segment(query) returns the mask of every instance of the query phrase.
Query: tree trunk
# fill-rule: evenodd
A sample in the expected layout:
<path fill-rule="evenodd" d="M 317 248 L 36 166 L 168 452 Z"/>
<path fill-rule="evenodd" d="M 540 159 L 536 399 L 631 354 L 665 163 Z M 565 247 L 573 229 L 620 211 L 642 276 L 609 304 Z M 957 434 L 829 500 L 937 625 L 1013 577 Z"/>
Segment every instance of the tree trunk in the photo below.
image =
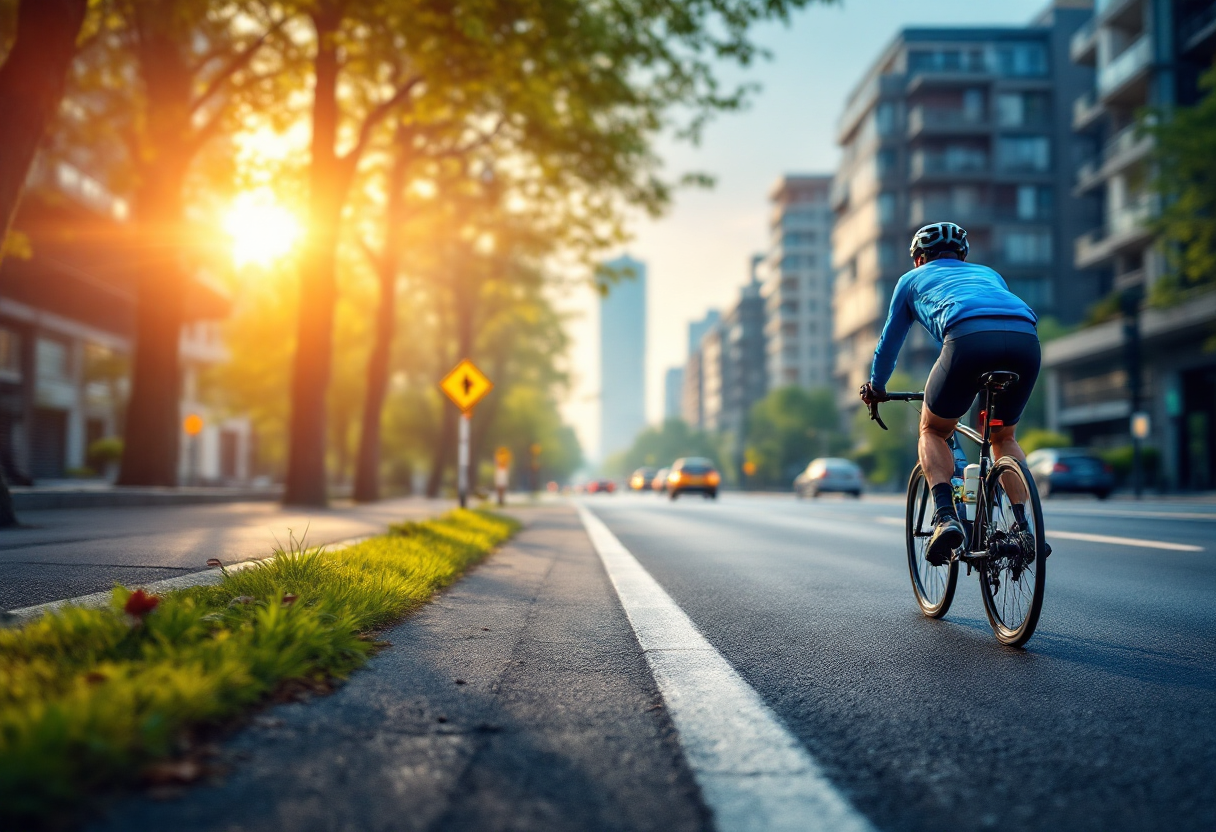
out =
<path fill-rule="evenodd" d="M 319 507 L 327 506 L 325 453 L 326 439 L 326 395 L 332 367 L 333 319 L 336 296 L 336 250 L 345 175 L 343 161 L 335 152 L 339 117 L 337 90 L 340 62 L 336 38 L 342 15 L 332 4 L 325 4 L 312 15 L 317 41 L 311 147 L 309 244 L 302 262 L 298 332 L 291 393 L 291 415 L 289 427 L 289 452 L 284 504 Z"/>
<path fill-rule="evenodd" d="M 367 379 L 353 495 L 356 502 L 373 502 L 380 499 L 380 470 L 382 415 L 390 377 L 390 364 L 395 333 L 396 303 L 402 227 L 405 221 L 404 187 L 409 155 L 404 128 L 399 128 L 395 143 L 396 155 L 386 183 L 388 189 L 385 216 L 384 247 L 376 263 L 379 286 L 379 298 L 372 350 L 368 359 Z"/>
<path fill-rule="evenodd" d="M 87 0 L 24 0 L 19 5 L 15 40 L 6 61 L 0 69 L 0 113 L 4 114 L 4 129 L 0 136 L 0 243 L 7 235 L 30 168 L 45 130 L 56 114 L 63 94 L 67 70 L 76 52 L 76 39 L 82 25 L 87 7 Z"/>
<path fill-rule="evenodd" d="M 455 406 L 445 399 L 441 404 L 442 410 L 440 437 L 433 450 L 431 469 L 428 476 L 426 491 L 426 496 L 433 499 L 439 496 L 449 458 L 454 450 L 457 437 L 457 420 L 459 413 Z"/>
<path fill-rule="evenodd" d="M 76 52 L 76 39 L 82 25 L 87 7 L 87 0 L 23 0 L 19 6 L 15 39 L 6 61 L 0 68 L 0 112 L 5 116 L 5 127 L 0 136 L 0 262 L 3 258 L 4 245 L 27 177 L 45 130 L 57 111 L 63 94 L 67 69 Z M 0 527 L 10 527 L 18 524 L 9 488 L 0 469 Z"/>
<path fill-rule="evenodd" d="M 181 432 L 181 381 L 180 338 L 185 310 L 185 295 L 189 280 L 182 257 L 186 243 L 183 194 L 185 177 L 196 142 L 190 109 L 193 76 L 186 60 L 185 40 L 177 28 L 173 7 L 153 4 L 137 7 L 139 36 L 136 51 L 146 96 L 146 122 L 136 176 L 133 236 L 138 246 L 129 248 L 139 271 L 135 350 L 120 472 L 117 484 L 133 486 L 177 486 Z"/>

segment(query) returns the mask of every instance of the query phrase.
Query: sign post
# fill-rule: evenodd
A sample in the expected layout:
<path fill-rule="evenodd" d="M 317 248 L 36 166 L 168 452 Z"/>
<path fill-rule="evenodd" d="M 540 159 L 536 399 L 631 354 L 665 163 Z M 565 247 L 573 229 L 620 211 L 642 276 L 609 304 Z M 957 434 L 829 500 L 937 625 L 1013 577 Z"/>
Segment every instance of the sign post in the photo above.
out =
<path fill-rule="evenodd" d="M 505 493 L 509 483 L 509 469 L 512 457 L 510 449 L 504 446 L 498 448 L 495 454 L 495 470 L 494 481 L 497 497 L 497 503 L 500 507 L 505 505 Z"/>
<path fill-rule="evenodd" d="M 464 359 L 444 377 L 440 384 L 441 389 L 461 411 L 459 426 L 458 467 L 457 476 L 460 508 L 466 508 L 468 500 L 470 450 L 469 452 L 470 422 L 474 406 L 494 387 L 492 383 L 469 359 Z"/>
<path fill-rule="evenodd" d="M 198 484 L 199 458 L 199 437 L 204 427 L 204 422 L 201 416 L 195 413 L 190 413 L 183 421 L 183 429 L 189 438 L 187 457 L 187 485 L 194 486 Z"/>

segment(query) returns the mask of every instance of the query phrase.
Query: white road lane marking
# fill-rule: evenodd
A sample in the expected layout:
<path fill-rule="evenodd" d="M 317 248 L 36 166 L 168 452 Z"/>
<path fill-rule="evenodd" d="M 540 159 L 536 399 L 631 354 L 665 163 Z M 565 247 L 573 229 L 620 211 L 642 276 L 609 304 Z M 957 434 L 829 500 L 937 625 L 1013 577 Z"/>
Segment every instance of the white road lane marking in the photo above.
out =
<path fill-rule="evenodd" d="M 1152 548 L 1172 551 L 1197 552 L 1204 551 L 1203 547 L 1194 545 L 1152 540 L 1074 532 L 1058 531 L 1049 528 L 1046 533 L 1047 538 L 1054 538 L 1132 547 Z M 878 516 L 871 519 L 878 523 L 903 527 L 906 523 L 905 519 Z"/>
<path fill-rule="evenodd" d="M 578 505 L 579 516 L 615 587 L 677 730 L 680 744 L 719 832 L 752 832 L 790 830 L 805 832 L 873 832 L 873 826 L 834 788 L 810 754 L 716 649 L 708 642 L 684 612 L 602 522 L 582 504 Z"/>
<path fill-rule="evenodd" d="M 1203 547 L 1194 545 L 1142 539 L 1073 532 L 1056 531 L 1048 529 L 1046 533 L 1047 537 L 1106 544 L 1159 549 L 1172 551 L 1195 552 L 1204 551 Z"/>

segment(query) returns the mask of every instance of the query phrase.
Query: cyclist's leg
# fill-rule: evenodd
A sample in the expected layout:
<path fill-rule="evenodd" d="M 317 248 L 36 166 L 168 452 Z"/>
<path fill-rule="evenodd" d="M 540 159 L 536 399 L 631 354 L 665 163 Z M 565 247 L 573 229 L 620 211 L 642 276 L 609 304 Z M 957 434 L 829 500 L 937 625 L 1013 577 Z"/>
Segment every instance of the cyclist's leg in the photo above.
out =
<path fill-rule="evenodd" d="M 994 407 L 996 416 L 1003 424 L 992 428 L 991 436 L 994 458 L 999 459 L 1008 455 L 1025 463 L 1026 457 L 1016 439 L 1016 427 L 1029 400 L 1040 370 L 1040 348 L 1036 336 L 1023 333 L 1004 333 L 1004 354 L 1001 368 L 1018 373 L 1019 379 L 1012 386 L 998 394 Z M 1009 475 L 1002 477 L 1002 485 L 1011 502 L 1025 504 L 1029 498 L 1020 478 Z"/>
<path fill-rule="evenodd" d="M 918 451 L 920 463 L 931 488 L 936 485 L 943 483 L 949 484 L 954 472 L 954 456 L 949 444 L 949 438 L 955 429 L 958 419 L 949 419 L 937 416 L 926 406 L 922 409 L 919 432 Z"/>
<path fill-rule="evenodd" d="M 1015 438 L 1016 424 L 992 427 L 991 436 L 994 458 L 998 459 L 1009 456 L 1019 460 L 1025 463 L 1026 456 Z M 1015 476 L 1009 475 L 1002 475 L 1002 484 L 1006 493 L 1012 502 L 1023 504 L 1027 501 L 1029 496 L 1026 492 L 1021 480 Z"/>

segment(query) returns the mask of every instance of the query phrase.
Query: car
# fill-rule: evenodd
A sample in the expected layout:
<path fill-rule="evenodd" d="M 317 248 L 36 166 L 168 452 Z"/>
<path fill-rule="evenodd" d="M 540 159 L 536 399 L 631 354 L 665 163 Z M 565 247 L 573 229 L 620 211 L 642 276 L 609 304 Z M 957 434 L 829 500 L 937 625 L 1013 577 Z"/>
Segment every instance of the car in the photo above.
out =
<path fill-rule="evenodd" d="M 1115 476 L 1112 467 L 1090 450 L 1075 448 L 1046 448 L 1034 451 L 1027 458 L 1027 465 L 1043 498 L 1060 493 L 1089 493 L 1101 500 L 1107 499 L 1115 488 Z"/>
<path fill-rule="evenodd" d="M 861 496 L 864 486 L 864 476 L 859 466 L 851 460 L 840 458 L 818 458 L 811 461 L 803 472 L 794 480 L 793 487 L 798 498 L 816 498 L 822 493 L 845 493 L 857 498 Z"/>
<path fill-rule="evenodd" d="M 681 494 L 699 493 L 710 499 L 716 499 L 721 478 L 719 473 L 709 459 L 698 457 L 680 458 L 673 464 L 667 478 L 667 486 L 670 498 L 674 502 Z"/>
<path fill-rule="evenodd" d="M 611 494 L 615 492 L 616 486 L 613 480 L 603 479 L 589 481 L 586 487 L 586 493 L 590 494 L 603 493 Z"/>
<path fill-rule="evenodd" d="M 629 483 L 629 487 L 635 491 L 645 491 L 651 489 L 651 484 L 658 470 L 653 467 L 643 467 L 636 470 L 631 476 Z"/>
<path fill-rule="evenodd" d="M 656 492 L 661 494 L 666 492 L 668 483 L 668 476 L 671 470 L 669 467 L 659 468 L 651 482 L 651 488 Z"/>

